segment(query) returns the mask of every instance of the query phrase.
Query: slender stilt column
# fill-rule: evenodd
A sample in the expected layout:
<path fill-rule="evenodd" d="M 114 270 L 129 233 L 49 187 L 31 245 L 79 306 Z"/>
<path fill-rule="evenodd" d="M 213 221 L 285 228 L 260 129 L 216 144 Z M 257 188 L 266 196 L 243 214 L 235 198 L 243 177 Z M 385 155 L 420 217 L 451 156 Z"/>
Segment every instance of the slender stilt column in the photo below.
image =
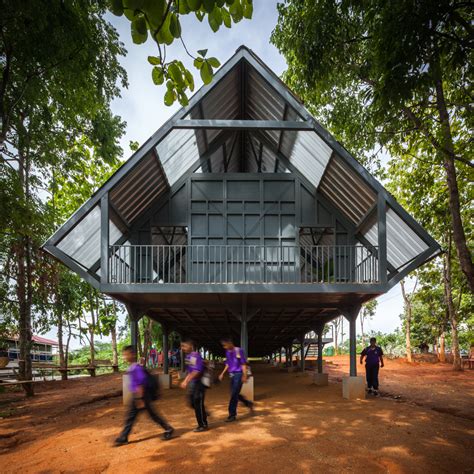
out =
<path fill-rule="evenodd" d="M 169 350 L 168 345 L 168 330 L 163 325 L 163 342 L 162 346 L 163 358 L 163 373 L 168 375 L 169 371 L 169 361 L 168 354 Z"/>
<path fill-rule="evenodd" d="M 321 327 L 322 328 L 318 328 L 317 335 L 318 333 L 318 354 L 317 365 L 318 373 L 323 373 L 323 340 L 322 342 L 323 334 L 323 328 Z"/>
<path fill-rule="evenodd" d="M 304 348 L 305 334 L 303 334 L 300 339 L 301 347 L 301 359 L 300 363 L 301 365 L 301 369 L 304 373 L 305 367 L 305 355 Z"/>

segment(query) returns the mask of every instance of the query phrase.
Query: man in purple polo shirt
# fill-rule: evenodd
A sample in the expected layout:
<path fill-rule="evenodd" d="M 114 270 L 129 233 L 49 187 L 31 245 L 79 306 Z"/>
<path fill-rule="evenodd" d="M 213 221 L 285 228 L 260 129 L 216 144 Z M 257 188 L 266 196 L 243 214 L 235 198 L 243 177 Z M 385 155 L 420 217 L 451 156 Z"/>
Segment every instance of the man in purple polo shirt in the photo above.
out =
<path fill-rule="evenodd" d="M 370 345 L 363 350 L 360 357 L 360 364 L 362 364 L 365 356 L 366 368 L 366 377 L 368 389 L 368 393 L 377 396 L 378 392 L 379 383 L 378 379 L 379 367 L 384 367 L 383 353 L 382 348 L 376 345 L 376 338 L 372 337 L 370 340 Z"/>
<path fill-rule="evenodd" d="M 165 431 L 163 437 L 166 440 L 170 439 L 174 430 L 154 409 L 152 405 L 153 395 L 149 389 L 148 378 L 149 376 L 143 367 L 136 362 L 136 354 L 133 346 L 127 346 L 123 348 L 123 357 L 130 365 L 127 371 L 129 378 L 129 390 L 133 395 L 129 406 L 124 428 L 119 436 L 115 441 L 116 446 L 122 445 L 128 443 L 128 436 L 132 428 L 138 414 L 141 410 L 145 409 L 153 421 L 161 426 Z"/>
<path fill-rule="evenodd" d="M 180 386 L 184 389 L 188 388 L 188 399 L 190 406 L 194 409 L 196 418 L 198 425 L 193 431 L 196 432 L 202 432 L 208 430 L 207 414 L 204 403 L 206 387 L 203 384 L 201 380 L 205 368 L 204 361 L 199 352 L 194 351 L 194 342 L 188 338 L 181 343 L 181 348 L 186 355 L 185 359 L 187 374 Z"/>
<path fill-rule="evenodd" d="M 233 342 L 231 338 L 224 338 L 220 340 L 226 355 L 226 363 L 223 371 L 219 376 L 219 380 L 223 380 L 225 373 L 228 372 L 231 379 L 231 396 L 228 409 L 229 411 L 229 415 L 225 422 L 232 422 L 236 420 L 237 412 L 237 406 L 239 401 L 252 411 L 253 409 L 253 403 L 240 394 L 242 386 L 247 380 L 247 361 L 244 352 L 241 348 L 234 346 Z"/>

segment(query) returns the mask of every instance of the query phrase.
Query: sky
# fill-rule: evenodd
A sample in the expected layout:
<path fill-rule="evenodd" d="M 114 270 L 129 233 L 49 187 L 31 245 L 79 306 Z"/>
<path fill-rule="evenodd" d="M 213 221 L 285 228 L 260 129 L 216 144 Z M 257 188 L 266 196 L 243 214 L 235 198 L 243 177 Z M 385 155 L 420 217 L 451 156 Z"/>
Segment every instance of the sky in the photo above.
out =
<path fill-rule="evenodd" d="M 107 18 L 117 30 L 128 52 L 121 62 L 128 75 L 129 87 L 121 91 L 121 97 L 114 100 L 112 104 L 112 111 L 127 122 L 126 132 L 121 141 L 125 160 L 132 155 L 129 145 L 129 141 L 136 141 L 141 145 L 181 107 L 177 103 L 170 107 L 165 106 L 163 102 L 165 87 L 158 87 L 153 84 L 151 77 L 152 66 L 147 61 L 148 55 L 156 55 L 156 47 L 150 40 L 141 46 L 132 43 L 130 33 L 130 22 L 123 17 L 117 17 L 110 14 Z M 182 24 L 183 38 L 190 52 L 194 53 L 200 49 L 208 49 L 208 56 L 216 56 L 222 64 L 231 57 L 239 46 L 245 45 L 254 51 L 276 74 L 280 75 L 286 68 L 285 59 L 270 42 L 270 36 L 277 23 L 278 15 L 275 0 L 254 0 L 254 12 L 252 20 L 243 20 L 229 29 L 222 27 L 217 33 L 213 33 L 206 21 L 200 22 L 191 15 L 181 18 Z M 379 297 L 376 316 L 365 324 L 367 331 L 391 332 L 401 324 L 399 316 L 403 310 L 403 302 L 399 284 L 388 293 Z M 167 56 L 179 59 L 193 72 L 197 91 L 202 84 L 198 72 L 192 65 L 192 60 L 185 52 L 181 44 L 174 44 L 167 50 Z M 407 292 L 414 282 L 407 281 Z M 79 342 L 75 341 L 73 347 L 78 348 Z M 48 336 L 55 338 L 54 332 L 50 332 Z M 344 331 L 348 333 L 347 324 Z"/>

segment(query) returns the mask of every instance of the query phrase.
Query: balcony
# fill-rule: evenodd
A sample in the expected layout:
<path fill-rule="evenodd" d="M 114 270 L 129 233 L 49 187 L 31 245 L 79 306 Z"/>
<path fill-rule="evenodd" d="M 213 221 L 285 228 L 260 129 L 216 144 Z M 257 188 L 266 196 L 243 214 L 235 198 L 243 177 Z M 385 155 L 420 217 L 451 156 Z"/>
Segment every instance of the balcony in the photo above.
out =
<path fill-rule="evenodd" d="M 344 284 L 372 285 L 379 283 L 378 247 L 373 246 L 351 245 L 281 246 L 247 245 L 115 245 L 110 247 L 109 257 L 108 284 L 147 285 L 192 284 L 196 285 L 273 284 L 295 285 Z"/>

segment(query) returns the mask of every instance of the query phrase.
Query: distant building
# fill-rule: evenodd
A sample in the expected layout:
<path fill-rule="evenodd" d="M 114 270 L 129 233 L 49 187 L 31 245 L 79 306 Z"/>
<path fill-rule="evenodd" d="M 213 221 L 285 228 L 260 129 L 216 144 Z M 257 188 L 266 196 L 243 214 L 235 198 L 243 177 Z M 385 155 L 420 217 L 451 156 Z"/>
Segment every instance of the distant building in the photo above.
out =
<path fill-rule="evenodd" d="M 33 343 L 31 350 L 31 357 L 33 362 L 51 363 L 56 355 L 59 345 L 56 341 L 39 336 L 33 335 L 32 338 Z M 20 352 L 19 343 L 19 336 L 13 336 L 6 339 L 6 341 L 8 348 L 8 356 L 11 362 L 18 362 Z"/>

